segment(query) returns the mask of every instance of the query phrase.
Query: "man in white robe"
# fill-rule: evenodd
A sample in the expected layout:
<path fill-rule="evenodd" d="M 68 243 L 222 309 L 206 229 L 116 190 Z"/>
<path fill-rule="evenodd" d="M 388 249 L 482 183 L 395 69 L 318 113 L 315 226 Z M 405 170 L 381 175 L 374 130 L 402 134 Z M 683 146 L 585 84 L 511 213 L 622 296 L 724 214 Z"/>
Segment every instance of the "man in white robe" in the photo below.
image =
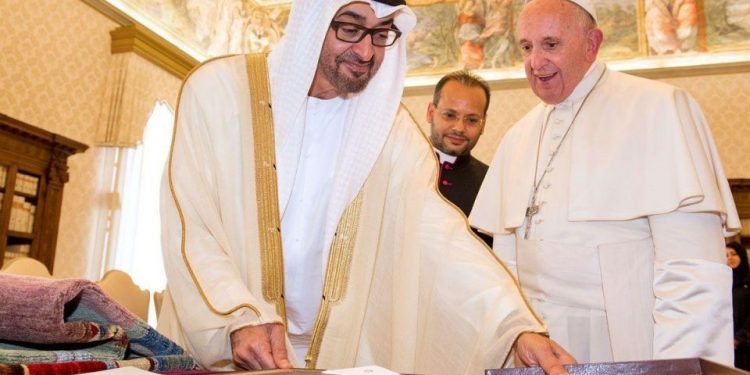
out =
<path fill-rule="evenodd" d="M 410 373 L 449 374 L 477 374 L 485 368 L 506 365 L 540 365 L 549 373 L 565 373 L 561 365 L 574 360 L 542 334 L 544 328 L 527 305 L 510 274 L 469 230 L 465 219 L 437 193 L 435 155 L 407 111 L 398 112 L 406 65 L 405 34 L 414 26 L 415 16 L 401 1 L 302 0 L 294 3 L 284 38 L 267 59 L 270 74 L 265 74 L 266 57 L 257 55 L 224 57 L 207 62 L 190 74 L 181 91 L 172 149 L 165 177 L 162 199 L 163 243 L 168 286 L 158 328 L 191 352 L 205 369 L 296 367 L 336 368 L 375 364 Z"/>
<path fill-rule="evenodd" d="M 582 362 L 640 360 L 698 356 L 732 364 L 731 272 L 723 263 L 724 233 L 737 232 L 740 225 L 724 173 L 709 129 L 696 101 L 679 88 L 612 71 L 595 59 L 604 35 L 597 27 L 592 1 L 533 0 L 524 7 L 519 20 L 517 33 L 529 84 L 542 101 L 507 132 L 498 149 L 472 211 L 470 223 L 494 236 L 494 251 L 516 274 L 527 298 L 548 326 L 551 336 Z"/>

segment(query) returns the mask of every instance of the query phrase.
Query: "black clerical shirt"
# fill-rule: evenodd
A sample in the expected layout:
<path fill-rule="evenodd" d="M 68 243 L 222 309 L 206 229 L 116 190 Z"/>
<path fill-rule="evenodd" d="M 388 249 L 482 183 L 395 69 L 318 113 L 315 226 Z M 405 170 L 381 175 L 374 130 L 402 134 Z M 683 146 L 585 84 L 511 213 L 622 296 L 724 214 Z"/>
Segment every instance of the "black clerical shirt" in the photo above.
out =
<path fill-rule="evenodd" d="M 445 162 L 441 164 L 438 184 L 440 192 L 443 196 L 462 210 L 464 214 L 468 217 L 484 178 L 489 167 L 469 154 L 458 156 L 454 163 Z M 474 230 L 491 248 L 492 245 L 492 237 Z"/>

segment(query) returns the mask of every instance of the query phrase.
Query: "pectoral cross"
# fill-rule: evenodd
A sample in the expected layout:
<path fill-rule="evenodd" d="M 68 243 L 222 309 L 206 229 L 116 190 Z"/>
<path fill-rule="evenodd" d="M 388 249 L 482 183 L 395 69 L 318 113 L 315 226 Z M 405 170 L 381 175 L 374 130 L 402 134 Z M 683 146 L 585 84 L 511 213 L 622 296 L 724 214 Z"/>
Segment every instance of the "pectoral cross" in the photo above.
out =
<path fill-rule="evenodd" d="M 533 217 L 539 212 L 539 206 L 536 202 L 536 192 L 535 190 L 529 205 L 526 210 L 525 216 L 526 220 L 524 235 L 524 239 L 528 239 L 531 227 Z"/>

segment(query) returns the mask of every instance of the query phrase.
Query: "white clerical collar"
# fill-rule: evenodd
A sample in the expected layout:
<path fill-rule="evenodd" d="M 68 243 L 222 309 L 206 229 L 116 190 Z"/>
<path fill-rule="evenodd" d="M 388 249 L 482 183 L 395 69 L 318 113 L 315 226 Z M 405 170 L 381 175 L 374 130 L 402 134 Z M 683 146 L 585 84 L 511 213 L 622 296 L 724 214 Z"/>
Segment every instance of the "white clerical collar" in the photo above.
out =
<path fill-rule="evenodd" d="M 597 60 L 591 65 L 581 81 L 570 95 L 563 101 L 553 106 L 555 107 L 566 107 L 580 100 L 594 88 L 602 72 L 605 68 L 605 64 Z"/>
<path fill-rule="evenodd" d="M 447 154 L 438 149 L 433 147 L 435 151 L 438 155 L 440 160 L 440 164 L 442 164 L 446 162 L 453 164 L 455 164 L 455 162 L 458 157 L 456 156 Z"/>

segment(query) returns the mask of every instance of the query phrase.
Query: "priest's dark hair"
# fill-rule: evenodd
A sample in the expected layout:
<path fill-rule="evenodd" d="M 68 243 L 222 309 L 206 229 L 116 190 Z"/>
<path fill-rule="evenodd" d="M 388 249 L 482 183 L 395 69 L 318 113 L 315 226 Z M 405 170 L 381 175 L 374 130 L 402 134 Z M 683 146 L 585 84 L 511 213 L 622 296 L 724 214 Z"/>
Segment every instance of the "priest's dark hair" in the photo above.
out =
<path fill-rule="evenodd" d="M 473 73 L 467 70 L 460 70 L 449 73 L 441 78 L 436 85 L 433 97 L 433 103 L 436 107 L 439 102 L 444 85 L 448 82 L 454 80 L 467 87 L 479 87 L 483 89 L 486 99 L 483 115 L 486 115 L 490 101 L 490 88 L 488 83 L 484 79 Z"/>

